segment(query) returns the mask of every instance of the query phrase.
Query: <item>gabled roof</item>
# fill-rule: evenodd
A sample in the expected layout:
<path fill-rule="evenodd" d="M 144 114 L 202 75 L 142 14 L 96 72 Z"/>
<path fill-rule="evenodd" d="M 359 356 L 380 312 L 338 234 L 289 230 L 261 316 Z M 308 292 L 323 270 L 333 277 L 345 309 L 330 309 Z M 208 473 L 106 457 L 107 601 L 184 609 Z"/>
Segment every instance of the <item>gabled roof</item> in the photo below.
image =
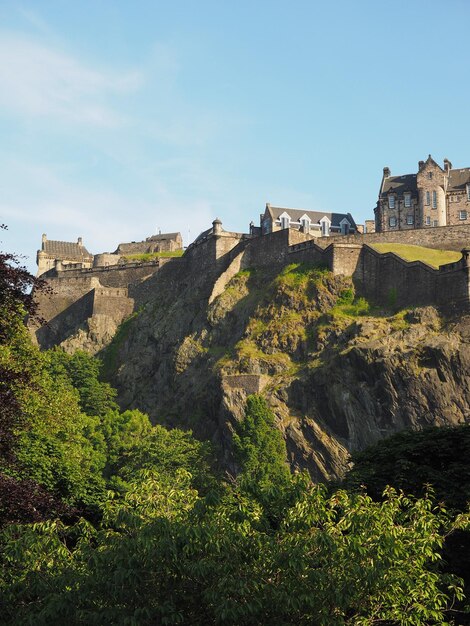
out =
<path fill-rule="evenodd" d="M 170 240 L 176 240 L 181 237 L 180 233 L 179 232 L 177 233 L 160 233 L 147 238 L 146 237 L 146 241 L 157 242 L 155 241 Z"/>
<path fill-rule="evenodd" d="M 87 257 L 91 258 L 92 256 L 83 245 L 79 245 L 78 243 L 59 241 L 47 240 L 42 243 L 42 249 L 47 255 L 56 259 L 63 259 L 80 261 Z"/>
<path fill-rule="evenodd" d="M 355 222 L 350 213 L 335 213 L 315 211 L 311 211 L 303 209 L 293 209 L 285 207 L 275 207 L 271 205 L 267 205 L 266 209 L 272 217 L 273 221 L 279 219 L 282 213 L 287 213 L 294 222 L 299 222 L 301 218 L 307 215 L 313 223 L 320 224 L 320 220 L 324 217 L 327 217 L 331 222 L 332 227 L 340 227 L 340 223 L 342 219 L 346 218 L 352 227 L 356 228 Z"/>
<path fill-rule="evenodd" d="M 449 191 L 453 190 L 454 191 L 464 190 L 467 184 L 470 183 L 470 168 L 464 168 L 462 169 L 453 169 L 449 171 L 448 188 Z"/>
<path fill-rule="evenodd" d="M 415 192 L 417 191 L 417 174 L 406 174 L 408 175 L 396 176 L 392 176 L 384 178 L 381 193 L 383 194 L 387 194 L 391 192 L 401 194 L 406 191 Z"/>

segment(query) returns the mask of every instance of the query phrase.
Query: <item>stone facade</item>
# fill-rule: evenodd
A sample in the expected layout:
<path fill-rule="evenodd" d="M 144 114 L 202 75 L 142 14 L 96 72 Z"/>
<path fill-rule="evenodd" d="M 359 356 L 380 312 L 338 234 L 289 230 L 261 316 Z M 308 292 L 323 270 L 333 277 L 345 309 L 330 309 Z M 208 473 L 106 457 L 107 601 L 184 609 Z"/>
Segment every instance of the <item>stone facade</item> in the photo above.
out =
<path fill-rule="evenodd" d="M 121 243 L 113 254 L 117 255 L 128 255 L 152 253 L 165 252 L 172 252 L 182 250 L 183 244 L 181 235 L 178 231 L 177 233 L 160 233 L 147 238 L 143 241 L 139 242 Z"/>
<path fill-rule="evenodd" d="M 47 240 L 47 235 L 43 233 L 41 249 L 37 253 L 37 262 L 38 268 L 37 275 L 39 276 L 52 269 L 57 268 L 61 269 L 72 265 L 78 268 L 88 268 L 92 266 L 93 262 L 93 257 L 83 245 L 82 238 L 78 238 L 77 243 L 51 240 Z"/>
<path fill-rule="evenodd" d="M 429 156 L 427 160 L 419 162 L 417 174 L 409 174 L 398 176 L 392 176 L 389 168 L 385 166 L 375 214 L 375 226 L 377 232 L 409 230 L 470 223 L 470 168 L 453 169 L 449 160 L 445 159 L 443 169 Z"/>

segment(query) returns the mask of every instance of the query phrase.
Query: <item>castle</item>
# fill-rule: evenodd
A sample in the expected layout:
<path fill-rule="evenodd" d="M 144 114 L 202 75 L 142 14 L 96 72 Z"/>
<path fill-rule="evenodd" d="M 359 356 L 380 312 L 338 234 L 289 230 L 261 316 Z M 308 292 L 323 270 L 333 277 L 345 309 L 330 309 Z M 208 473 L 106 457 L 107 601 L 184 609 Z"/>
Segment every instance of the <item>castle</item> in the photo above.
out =
<path fill-rule="evenodd" d="M 458 207 L 463 201 L 451 168 L 443 170 L 429 158 L 416 177 L 416 187 L 404 176 L 400 187 L 386 171 L 376 215 L 395 210 L 401 221 L 406 195 L 410 192 L 415 221 L 406 227 L 384 227 L 382 220 L 376 232 L 361 233 L 351 214 L 324 214 L 295 209 L 284 209 L 267 206 L 259 228 L 251 224 L 249 233 L 226 232 L 218 218 L 183 253 L 180 233 L 154 235 L 140 242 L 121 243 L 114 253 L 89 254 L 80 238 L 77 243 L 50 241 L 43 235 L 42 248 L 38 253 L 38 272 L 48 283 L 54 295 L 38 292 L 39 315 L 48 323 L 40 326 L 31 322 L 30 329 L 43 348 L 61 345 L 68 350 L 83 346 L 95 353 L 109 343 L 123 320 L 154 297 L 163 281 L 177 291 L 180 284 L 191 284 L 198 277 L 205 277 L 204 294 L 197 295 L 209 303 L 219 296 L 236 273 L 247 268 L 282 267 L 290 263 L 306 262 L 327 266 L 334 274 L 352 276 L 358 294 L 379 302 L 400 306 L 433 305 L 449 310 L 470 311 L 470 223 L 463 220 L 440 226 L 439 219 L 453 221 L 444 210 L 443 198 L 457 196 L 450 202 Z M 418 261 L 408 262 L 392 252 L 380 253 L 373 246 L 378 243 L 403 243 L 462 252 L 461 260 L 435 268 Z M 431 193 L 430 211 L 436 211 L 438 225 L 432 228 L 418 228 L 417 217 L 426 205 L 426 191 Z M 431 185 L 443 180 L 447 175 L 446 197 L 443 187 L 433 210 Z M 394 210 L 381 205 L 382 194 L 395 194 Z M 158 253 L 149 260 L 144 256 L 150 252 Z M 73 344 L 79 334 L 82 340 Z"/>
<path fill-rule="evenodd" d="M 453 169 L 450 161 L 444 158 L 443 169 L 429 155 L 427 161 L 418 161 L 418 173 L 392 176 L 389 168 L 385 166 L 375 213 L 375 228 L 377 232 L 396 231 L 455 225 L 470 222 L 470 168 Z"/>

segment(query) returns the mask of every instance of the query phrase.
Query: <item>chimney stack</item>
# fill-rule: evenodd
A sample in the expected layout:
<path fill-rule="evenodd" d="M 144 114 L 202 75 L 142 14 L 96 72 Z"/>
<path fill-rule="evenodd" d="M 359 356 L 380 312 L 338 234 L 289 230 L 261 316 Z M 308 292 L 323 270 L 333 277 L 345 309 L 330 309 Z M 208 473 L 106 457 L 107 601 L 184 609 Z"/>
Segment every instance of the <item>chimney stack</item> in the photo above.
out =
<path fill-rule="evenodd" d="M 79 246 L 80 246 L 84 245 L 82 243 L 82 237 L 78 237 L 78 238 L 77 242 Z"/>
<path fill-rule="evenodd" d="M 390 177 L 391 173 L 390 168 L 388 167 L 384 167 L 383 170 L 383 174 L 384 178 L 386 178 Z"/>
<path fill-rule="evenodd" d="M 452 163 L 446 158 L 444 158 L 444 169 L 447 173 L 448 172 L 452 169 Z"/>

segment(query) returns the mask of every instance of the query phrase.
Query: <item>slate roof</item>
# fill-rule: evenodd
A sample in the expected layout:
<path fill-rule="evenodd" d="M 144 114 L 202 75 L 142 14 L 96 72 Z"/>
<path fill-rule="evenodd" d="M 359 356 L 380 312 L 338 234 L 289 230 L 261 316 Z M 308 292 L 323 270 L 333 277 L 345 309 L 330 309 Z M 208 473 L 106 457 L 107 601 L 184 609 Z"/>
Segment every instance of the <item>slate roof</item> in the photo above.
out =
<path fill-rule="evenodd" d="M 146 238 L 146 241 L 157 242 L 155 241 L 170 240 L 175 240 L 179 237 L 180 238 L 181 236 L 179 232 L 177 233 L 165 233 L 154 235 L 150 237 Z"/>
<path fill-rule="evenodd" d="M 392 176 L 384 179 L 382 188 L 381 193 L 386 194 L 390 192 L 394 192 L 400 194 L 406 191 L 415 192 L 417 191 L 417 174 L 406 174 L 408 175 L 396 176 Z"/>
<path fill-rule="evenodd" d="M 461 169 L 454 169 L 450 170 L 449 174 L 448 187 L 448 191 L 454 191 L 465 190 L 467 184 L 470 183 L 470 168 L 463 168 Z"/>
<path fill-rule="evenodd" d="M 307 210 L 303 209 L 294 209 L 282 207 L 276 207 L 269 205 L 267 209 L 273 220 L 279 219 L 280 215 L 285 212 L 290 216 L 292 220 L 298 222 L 303 215 L 307 215 L 311 219 L 312 223 L 320 224 L 320 220 L 324 217 L 327 217 L 331 222 L 331 226 L 335 228 L 340 228 L 340 222 L 345 218 L 347 219 L 352 227 L 357 228 L 354 220 L 350 213 L 333 213 Z"/>
<path fill-rule="evenodd" d="M 207 238 L 209 235 L 213 230 L 212 226 L 211 228 L 201 232 L 196 238 L 193 243 L 197 243 Z"/>
<path fill-rule="evenodd" d="M 87 257 L 92 259 L 92 256 L 84 246 L 80 246 L 78 243 L 50 240 L 46 240 L 42 245 L 42 249 L 47 255 L 56 259 L 63 259 L 80 261 Z"/>

